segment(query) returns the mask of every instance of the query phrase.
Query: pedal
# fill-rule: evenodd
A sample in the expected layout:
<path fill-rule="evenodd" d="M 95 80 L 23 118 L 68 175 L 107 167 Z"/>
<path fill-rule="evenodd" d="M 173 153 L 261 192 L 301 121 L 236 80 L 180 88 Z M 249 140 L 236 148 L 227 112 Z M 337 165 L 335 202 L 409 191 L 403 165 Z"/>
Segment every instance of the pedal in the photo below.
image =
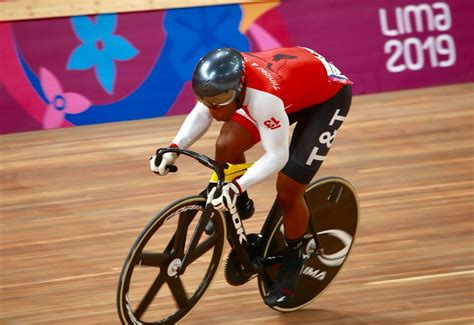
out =
<path fill-rule="evenodd" d="M 266 267 L 281 263 L 283 259 L 283 256 L 281 255 L 277 255 L 275 256 L 271 256 L 264 258 L 261 262 L 263 267 Z"/>

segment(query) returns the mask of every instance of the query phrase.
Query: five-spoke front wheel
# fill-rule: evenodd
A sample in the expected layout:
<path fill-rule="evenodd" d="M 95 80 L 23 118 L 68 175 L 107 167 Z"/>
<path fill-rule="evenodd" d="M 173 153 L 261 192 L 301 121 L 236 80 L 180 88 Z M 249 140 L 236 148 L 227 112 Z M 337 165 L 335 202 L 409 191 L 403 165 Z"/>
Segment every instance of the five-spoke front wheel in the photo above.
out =
<path fill-rule="evenodd" d="M 191 240 L 204 211 L 206 200 L 205 196 L 191 196 L 175 202 L 164 209 L 148 224 L 136 240 L 128 255 L 121 272 L 117 295 L 118 313 L 123 324 L 172 324 L 177 322 L 187 315 L 197 303 L 208 288 L 219 266 L 223 251 L 225 236 L 225 224 L 220 213 L 214 212 L 211 217 L 215 230 L 211 235 L 207 235 L 204 231 L 197 233 L 199 240 L 195 248 L 190 251 L 189 261 L 185 272 L 179 275 L 185 253 L 189 250 Z"/>

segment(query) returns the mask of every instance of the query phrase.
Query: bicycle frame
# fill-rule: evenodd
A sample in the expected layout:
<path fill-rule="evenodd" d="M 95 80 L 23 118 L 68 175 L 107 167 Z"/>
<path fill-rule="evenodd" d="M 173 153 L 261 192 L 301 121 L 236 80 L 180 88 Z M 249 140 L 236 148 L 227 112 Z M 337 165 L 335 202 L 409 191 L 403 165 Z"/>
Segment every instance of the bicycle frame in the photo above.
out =
<path fill-rule="evenodd" d="M 275 200 L 260 231 L 259 240 L 256 247 L 252 247 L 253 255 L 250 251 L 250 244 L 239 214 L 236 209 L 224 213 L 224 218 L 227 230 L 227 239 L 234 250 L 240 263 L 245 270 L 251 275 L 258 273 L 267 284 L 271 285 L 271 280 L 264 268 L 281 260 L 281 256 L 273 256 L 262 259 L 264 244 L 271 238 L 273 229 L 280 220 L 279 216 L 281 215 L 279 206 Z M 177 154 L 182 154 L 193 158 L 206 167 L 212 169 L 216 174 L 218 178 L 216 185 L 215 197 L 219 196 L 222 190 L 224 184 L 225 176 L 224 170 L 226 166 L 215 161 L 205 156 L 192 151 L 176 148 L 162 148 L 157 150 L 157 157 L 169 152 L 173 152 Z M 177 273 L 179 275 L 183 274 L 190 263 L 190 252 L 194 251 L 214 210 L 208 197 L 206 206 L 196 227 Z M 319 243 L 316 226 L 314 222 L 313 218 L 309 218 L 310 222 L 310 228 L 317 247 L 315 254 L 321 254 L 321 247 Z M 175 246 L 180 245 L 180 238 L 174 242 Z"/>

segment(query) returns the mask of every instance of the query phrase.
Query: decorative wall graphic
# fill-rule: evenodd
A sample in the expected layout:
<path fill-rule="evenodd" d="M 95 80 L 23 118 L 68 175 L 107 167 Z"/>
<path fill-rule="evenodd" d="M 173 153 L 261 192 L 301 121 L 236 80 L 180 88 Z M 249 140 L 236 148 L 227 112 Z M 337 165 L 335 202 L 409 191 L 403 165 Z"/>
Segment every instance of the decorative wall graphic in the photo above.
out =
<path fill-rule="evenodd" d="M 130 13 L 72 17 L 0 23 L 0 134 L 33 130 L 148 118 L 187 113 L 195 103 L 190 86 L 190 79 L 195 64 L 200 57 L 213 48 L 227 46 L 243 51 L 258 51 L 276 47 L 298 45 L 313 48 L 336 63 L 353 81 L 356 94 L 474 81 L 473 21 L 468 14 L 474 11 L 474 2 L 467 0 L 448 1 L 382 0 L 376 2 L 363 0 L 356 6 L 348 5 L 348 0 L 326 0 L 316 1 L 302 0 L 255 4 L 227 5 Z"/>

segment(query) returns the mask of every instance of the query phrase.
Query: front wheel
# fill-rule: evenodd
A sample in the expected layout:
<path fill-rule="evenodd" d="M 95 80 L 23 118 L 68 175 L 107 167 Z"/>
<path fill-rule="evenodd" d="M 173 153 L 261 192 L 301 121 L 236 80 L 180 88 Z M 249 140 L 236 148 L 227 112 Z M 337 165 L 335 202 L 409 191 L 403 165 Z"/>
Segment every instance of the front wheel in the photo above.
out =
<path fill-rule="evenodd" d="M 134 243 L 126 259 L 121 272 L 117 292 L 117 308 L 120 320 L 124 324 L 174 324 L 181 320 L 189 313 L 202 297 L 210 285 L 220 264 L 223 251 L 226 230 L 222 214 L 214 211 L 211 217 L 215 230 L 211 235 L 202 232 L 197 246 L 191 253 L 190 263 L 182 275 L 176 274 L 198 223 L 203 214 L 206 202 L 206 196 L 199 195 L 184 198 L 173 203 L 159 212 L 157 216 L 146 226 Z"/>
<path fill-rule="evenodd" d="M 310 211 L 310 217 L 314 220 L 318 234 L 318 238 L 323 250 L 322 254 L 315 254 L 316 243 L 309 227 L 305 235 L 303 244 L 305 248 L 304 252 L 307 257 L 299 279 L 295 297 L 288 301 L 286 306 L 271 308 L 283 312 L 293 311 L 304 307 L 316 299 L 329 285 L 333 281 L 345 262 L 353 245 L 357 229 L 359 208 L 357 196 L 355 190 L 351 184 L 342 178 L 329 177 L 314 181 L 309 185 L 305 193 L 305 198 Z M 284 232 L 281 215 L 273 217 L 280 218 L 264 248 L 263 257 L 280 255 L 284 248 Z M 269 289 L 261 277 L 259 277 L 258 285 L 261 296 L 265 297 Z M 267 273 L 274 282 L 277 276 L 277 265 L 273 265 L 266 268 Z"/>

